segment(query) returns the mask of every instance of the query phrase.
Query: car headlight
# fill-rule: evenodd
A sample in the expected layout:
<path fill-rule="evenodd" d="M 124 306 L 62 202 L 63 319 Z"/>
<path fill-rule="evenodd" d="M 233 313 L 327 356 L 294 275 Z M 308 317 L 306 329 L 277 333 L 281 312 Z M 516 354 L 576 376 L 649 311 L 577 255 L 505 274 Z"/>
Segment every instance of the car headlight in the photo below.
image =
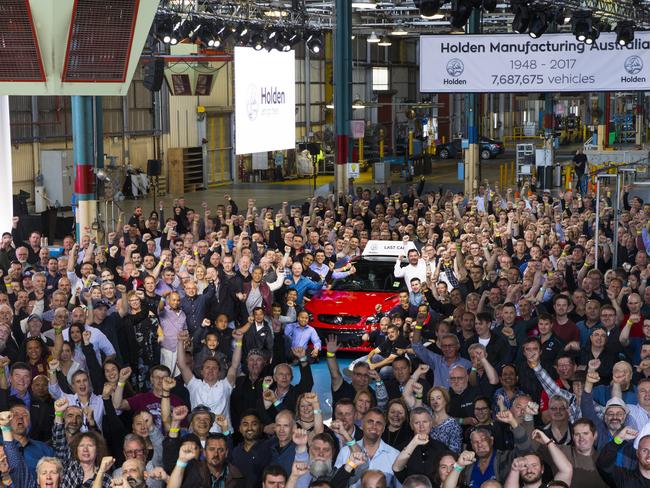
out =
<path fill-rule="evenodd" d="M 373 325 L 379 323 L 379 319 L 376 315 L 372 315 L 372 316 L 367 317 L 365 323 L 367 325 Z"/>

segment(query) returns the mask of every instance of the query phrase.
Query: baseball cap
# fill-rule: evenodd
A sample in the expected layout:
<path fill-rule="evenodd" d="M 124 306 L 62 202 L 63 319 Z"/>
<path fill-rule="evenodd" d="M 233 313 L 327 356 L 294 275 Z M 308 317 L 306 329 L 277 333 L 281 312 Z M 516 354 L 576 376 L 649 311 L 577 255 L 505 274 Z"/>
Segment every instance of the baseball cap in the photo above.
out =
<path fill-rule="evenodd" d="M 29 322 L 35 319 L 41 321 L 42 321 L 42 319 L 40 315 L 36 314 L 32 314 L 28 316 L 27 322 Z"/>
<path fill-rule="evenodd" d="M 34 273 L 31 271 L 28 270 L 24 272 L 22 277 L 23 279 L 27 278 L 31 278 L 32 277 Z"/>
<path fill-rule="evenodd" d="M 626 404 L 622 399 L 616 397 L 612 397 L 611 399 L 607 401 L 605 408 L 605 413 L 609 407 L 618 407 L 623 408 L 626 414 L 630 413 L 629 412 L 629 408 Z"/>
<path fill-rule="evenodd" d="M 247 359 L 251 357 L 256 355 L 262 357 L 262 358 L 266 358 L 266 357 L 262 351 L 260 349 L 254 348 L 249 351 L 247 355 Z"/>
<path fill-rule="evenodd" d="M 210 409 L 210 408 L 205 405 L 197 405 L 197 406 L 193 408 L 191 412 L 189 417 L 189 421 L 191 422 L 194 416 L 198 414 L 205 413 L 210 415 L 211 421 L 213 423 L 214 423 L 216 416 Z"/>
<path fill-rule="evenodd" d="M 104 307 L 110 308 L 110 305 L 108 301 L 104 299 L 96 299 L 92 300 L 92 306 L 93 308 L 97 308 L 101 306 L 106 306 Z"/>

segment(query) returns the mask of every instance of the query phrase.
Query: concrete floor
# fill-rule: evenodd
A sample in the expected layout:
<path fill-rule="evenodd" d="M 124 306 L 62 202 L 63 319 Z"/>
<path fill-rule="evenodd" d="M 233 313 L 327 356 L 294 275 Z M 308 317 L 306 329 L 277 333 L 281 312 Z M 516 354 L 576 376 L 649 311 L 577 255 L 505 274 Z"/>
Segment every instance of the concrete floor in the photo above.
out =
<path fill-rule="evenodd" d="M 225 202 L 224 195 L 229 194 L 242 209 L 246 207 L 248 198 L 255 198 L 257 209 L 272 206 L 278 208 L 284 200 L 293 205 L 299 205 L 314 195 L 312 178 L 277 182 L 225 184 L 213 189 L 193 192 L 182 195 L 166 195 L 158 196 L 156 200 L 156 210 L 161 199 L 168 210 L 171 206 L 174 199 L 184 195 L 189 208 L 199 208 L 204 201 L 211 207 Z M 444 161 L 434 160 L 433 174 L 426 176 L 426 182 L 425 191 L 434 191 L 442 186 L 444 190 L 450 189 L 457 192 L 462 189 L 463 183 L 457 179 L 457 161 L 448 160 Z M 513 160 L 504 157 L 497 159 L 482 162 L 482 179 L 489 178 L 491 182 L 498 182 L 500 166 Z M 146 198 L 138 199 L 129 199 L 119 202 L 119 207 L 124 211 L 126 215 L 130 215 L 136 206 L 143 206 L 145 214 L 154 209 L 154 199 L 151 193 Z M 329 194 L 328 186 L 333 180 L 333 176 L 328 175 L 317 178 L 317 194 Z M 393 192 L 406 190 L 411 183 L 405 183 L 398 173 L 392 173 L 391 188 Z M 377 186 L 372 180 L 372 170 L 361 174 L 357 184 L 366 188 L 373 188 Z"/>

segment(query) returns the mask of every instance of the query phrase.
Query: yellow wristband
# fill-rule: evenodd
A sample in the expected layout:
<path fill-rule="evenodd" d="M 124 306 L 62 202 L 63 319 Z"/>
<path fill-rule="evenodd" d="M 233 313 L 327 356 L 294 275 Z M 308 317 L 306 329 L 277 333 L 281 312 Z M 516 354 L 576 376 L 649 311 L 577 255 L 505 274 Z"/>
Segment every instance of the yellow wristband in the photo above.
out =
<path fill-rule="evenodd" d="M 241 348 L 242 346 L 242 341 L 236 341 L 235 344 L 236 346 Z"/>
<path fill-rule="evenodd" d="M 5 285 L 7 289 L 11 289 L 12 288 L 12 284 L 10 283 L 6 283 Z"/>
<path fill-rule="evenodd" d="M 333 358 L 335 357 L 335 353 L 333 353 L 328 351 L 327 354 L 326 352 L 327 357 Z"/>
<path fill-rule="evenodd" d="M 180 432 L 180 428 L 176 427 L 177 428 L 170 428 L 170 433 L 176 433 Z"/>
<path fill-rule="evenodd" d="M 120 387 L 124 387 L 126 383 L 124 382 L 118 382 L 118 386 Z"/>
<path fill-rule="evenodd" d="M 416 324 L 415 329 L 419 330 L 423 329 L 423 326 L 419 326 L 417 325 Z"/>
<path fill-rule="evenodd" d="M 357 467 L 357 465 L 351 461 L 347 461 L 347 463 L 354 471 Z"/>

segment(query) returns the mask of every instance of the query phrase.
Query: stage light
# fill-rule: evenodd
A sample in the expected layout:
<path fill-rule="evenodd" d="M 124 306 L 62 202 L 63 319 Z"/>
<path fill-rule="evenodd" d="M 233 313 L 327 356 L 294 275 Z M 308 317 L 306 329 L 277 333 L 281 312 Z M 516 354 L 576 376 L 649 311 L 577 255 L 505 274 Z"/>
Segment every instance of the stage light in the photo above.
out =
<path fill-rule="evenodd" d="M 450 23 L 454 28 L 460 28 L 464 27 L 468 20 L 471 14 L 472 10 L 472 6 L 469 0 L 454 0 L 452 3 L 452 9 Z"/>
<path fill-rule="evenodd" d="M 624 46 L 629 45 L 634 40 L 635 34 L 635 24 L 633 21 L 625 20 L 623 21 L 619 21 L 616 27 L 615 31 L 617 35 L 616 41 L 618 45 Z"/>
<path fill-rule="evenodd" d="M 572 32 L 575 36 L 578 41 L 585 42 L 590 35 L 592 30 L 592 19 L 591 12 L 580 11 L 573 14 L 573 19 Z"/>
<path fill-rule="evenodd" d="M 530 12 L 527 6 L 522 4 L 520 4 L 515 7 L 513 6 L 515 10 L 515 15 L 512 23 L 512 27 L 513 31 L 520 34 L 525 32 L 528 28 L 530 21 Z"/>
<path fill-rule="evenodd" d="M 594 43 L 599 37 L 600 36 L 600 32 L 598 28 L 596 26 L 592 26 L 592 28 L 590 34 L 586 37 L 585 42 L 586 43 L 590 45 Z"/>
<path fill-rule="evenodd" d="M 439 0 L 414 0 L 415 5 L 419 10 L 421 16 L 425 18 L 429 18 L 436 14 L 440 8 L 443 2 Z"/>
<path fill-rule="evenodd" d="M 311 34 L 307 40 L 306 43 L 307 48 L 314 54 L 318 54 L 322 52 L 323 45 L 322 40 L 319 34 Z"/>
<path fill-rule="evenodd" d="M 545 33 L 548 28 L 549 24 L 549 20 L 547 12 L 541 10 L 537 10 L 539 11 L 534 11 L 531 19 L 529 25 L 529 33 L 530 37 L 535 38 L 539 38 Z"/>
<path fill-rule="evenodd" d="M 261 33 L 256 33 L 252 35 L 251 40 L 251 44 L 253 48 L 257 51 L 261 51 L 264 47 L 264 39 Z"/>
<path fill-rule="evenodd" d="M 159 38 L 166 44 L 170 44 L 174 28 L 174 20 L 171 16 L 166 16 L 162 18 L 159 18 L 156 24 L 156 31 Z"/>

